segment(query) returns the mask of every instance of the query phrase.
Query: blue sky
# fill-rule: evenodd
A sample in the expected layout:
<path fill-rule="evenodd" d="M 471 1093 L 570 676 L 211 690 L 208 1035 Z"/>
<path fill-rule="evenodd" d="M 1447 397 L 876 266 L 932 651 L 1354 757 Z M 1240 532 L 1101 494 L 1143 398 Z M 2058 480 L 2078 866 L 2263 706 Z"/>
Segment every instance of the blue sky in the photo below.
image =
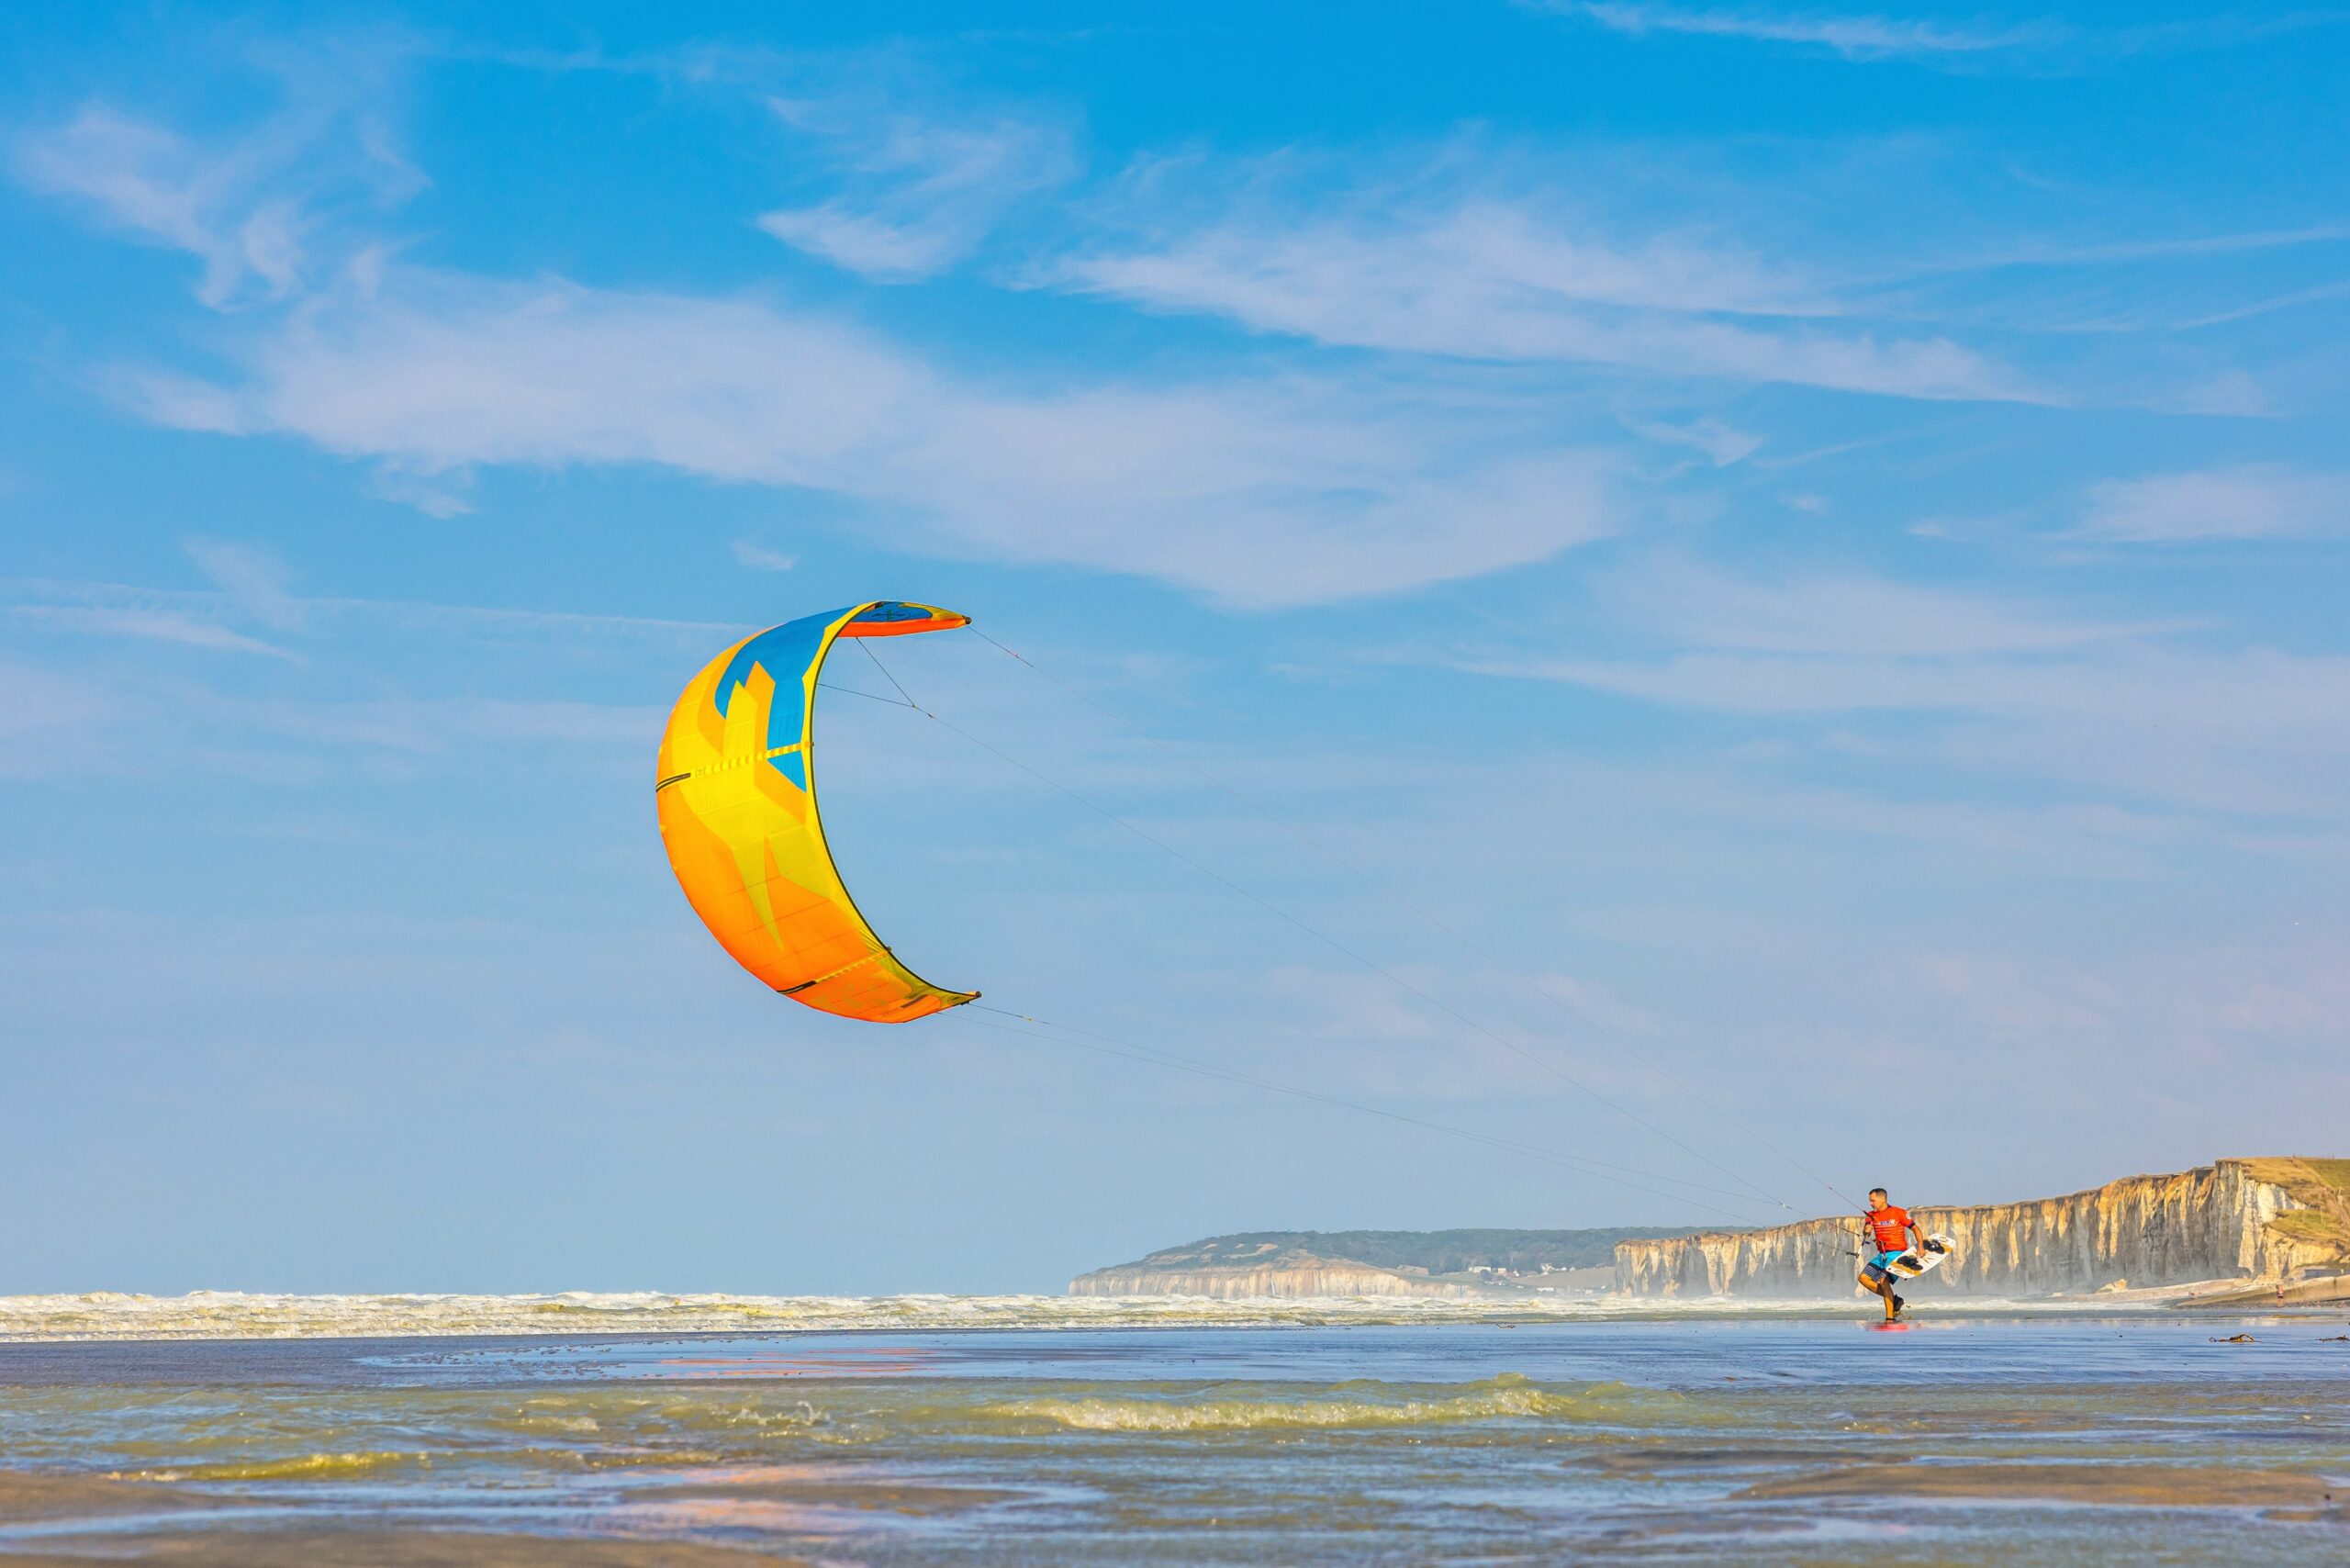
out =
<path fill-rule="evenodd" d="M 1683 1143 L 1808 1213 L 1834 1200 L 1619 1044 L 1837 1182 L 1928 1202 L 2022 1197 L 2242 1152 L 2341 1152 L 2350 850 L 2344 377 L 2350 364 L 2349 22 L 2333 13 L 2161 9 L 1910 13 L 1565 0 L 1413 9 L 1188 7 L 1171 22 L 1056 6 L 717 6 L 654 27 L 637 7 L 71 7 L 13 29 L 0 153 L 0 1133 L 10 1151 L 0 1288 L 1034 1290 L 1154 1246 L 1237 1227 L 1704 1222 L 1707 1208 L 1364 1115 L 1003 1033 L 966 1014 L 888 1032 L 815 1016 L 747 981 L 692 920 L 661 857 L 649 787 L 660 718 L 688 675 L 736 634 L 868 597 L 952 605 L 1079 695 L 962 636 L 892 646 L 896 675 L 957 724 L 1248 890 L 1257 904 L 920 716 L 841 696 L 822 709 L 827 812 L 859 902 L 918 970 L 1017 1010 L 1391 1111 L 1717 1186 Z M 1460 933 L 1440 932 L 1187 767 L 1261 801 Z"/>

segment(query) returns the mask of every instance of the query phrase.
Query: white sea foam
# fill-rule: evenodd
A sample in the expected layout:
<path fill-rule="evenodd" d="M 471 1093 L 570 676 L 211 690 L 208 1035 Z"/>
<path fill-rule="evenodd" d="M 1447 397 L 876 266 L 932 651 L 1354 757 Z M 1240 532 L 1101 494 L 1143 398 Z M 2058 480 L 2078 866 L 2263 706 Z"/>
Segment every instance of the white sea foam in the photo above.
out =
<path fill-rule="evenodd" d="M 1504 1300 L 1378 1297 L 1218 1299 L 1178 1296 L 1132 1298 L 1025 1295 L 772 1296 L 580 1292 L 534 1295 L 426 1294 L 302 1295 L 204 1291 L 171 1296 L 113 1293 L 0 1297 L 0 1341 L 330 1338 L 684 1332 L 1389 1325 L 1702 1316 L 1846 1316 L 1859 1308 L 1836 1303 L 1529 1296 Z M 1979 1300 L 1934 1302 L 1942 1312 L 2143 1311 L 2153 1305 L 2107 1299 L 2029 1303 Z"/>

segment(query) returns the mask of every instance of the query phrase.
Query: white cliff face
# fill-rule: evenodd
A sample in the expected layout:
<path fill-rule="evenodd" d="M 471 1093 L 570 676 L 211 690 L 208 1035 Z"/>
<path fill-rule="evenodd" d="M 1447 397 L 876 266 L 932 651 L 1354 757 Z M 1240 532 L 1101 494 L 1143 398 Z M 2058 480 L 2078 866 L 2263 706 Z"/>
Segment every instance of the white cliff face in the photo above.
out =
<path fill-rule="evenodd" d="M 1914 1287 L 1919 1293 L 2019 1298 L 2098 1291 L 2124 1282 L 2133 1289 L 2223 1279 L 2277 1280 L 2339 1260 L 2338 1249 L 2308 1227 L 2271 1226 L 2281 1215 L 2333 1205 L 2309 1185 L 2303 1161 L 2224 1159 L 2181 1174 L 2133 1177 L 2060 1198 L 1962 1208 L 1912 1207 L 1922 1229 L 1948 1234 L 1957 1241 L 1955 1257 Z M 1617 1289 L 1640 1296 L 1740 1296 L 1782 1299 L 1849 1297 L 1860 1262 L 1861 1227 L 1856 1217 L 1809 1221 L 1748 1233 L 1620 1243 L 1617 1249 Z"/>
<path fill-rule="evenodd" d="M 1070 1281 L 1070 1294 L 1109 1296 L 1189 1295 L 1225 1299 L 1398 1296 L 1466 1297 L 1480 1294 L 1470 1287 L 1408 1275 L 1381 1268 L 1292 1251 L 1240 1265 L 1206 1265 L 1185 1268 L 1158 1268 L 1136 1264 L 1095 1271 Z"/>

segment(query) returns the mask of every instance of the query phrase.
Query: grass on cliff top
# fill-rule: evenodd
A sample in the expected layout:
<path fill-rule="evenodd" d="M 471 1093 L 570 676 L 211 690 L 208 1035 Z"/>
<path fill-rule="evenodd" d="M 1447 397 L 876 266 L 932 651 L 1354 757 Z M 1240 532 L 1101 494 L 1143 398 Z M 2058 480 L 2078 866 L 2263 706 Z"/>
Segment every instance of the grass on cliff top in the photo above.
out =
<path fill-rule="evenodd" d="M 2339 1257 L 2350 1257 L 2350 1159 L 2311 1158 L 2273 1158 L 2248 1160 L 2245 1169 L 2254 1178 L 2280 1187 L 2309 1208 L 2283 1215 L 2269 1222 L 2268 1228 L 2275 1234 L 2303 1244 L 2332 1248 Z"/>
<path fill-rule="evenodd" d="M 1455 1273 L 1481 1266 L 1532 1274 L 1543 1268 L 1586 1268 L 1613 1264 L 1615 1244 L 1622 1240 L 1673 1238 L 1699 1233 L 1695 1227 L 1639 1227 L 1569 1230 L 1469 1229 L 1428 1231 L 1259 1232 L 1214 1237 L 1151 1253 L 1137 1265 L 1163 1269 L 1265 1264 L 1286 1252 L 1301 1252 L 1326 1260 L 1352 1262 L 1387 1269 L 1424 1269 L 1433 1274 Z"/>
<path fill-rule="evenodd" d="M 2247 1173 L 2255 1179 L 2283 1187 L 2296 1198 L 2315 1207 L 2338 1208 L 2350 1214 L 2350 1159 L 2310 1157 L 2278 1158 L 2248 1159 L 2244 1163 Z"/>
<path fill-rule="evenodd" d="M 2293 1240 L 2322 1245 L 2332 1243 L 2338 1244 L 2341 1238 L 2336 1222 L 2330 1215 L 2315 1210 L 2300 1210 L 2279 1215 L 2267 1223 L 2271 1231 Z"/>
<path fill-rule="evenodd" d="M 2313 1175 L 2337 1192 L 2350 1196 L 2350 1159 L 2333 1159 L 2305 1158 L 2297 1162 L 2309 1169 Z"/>

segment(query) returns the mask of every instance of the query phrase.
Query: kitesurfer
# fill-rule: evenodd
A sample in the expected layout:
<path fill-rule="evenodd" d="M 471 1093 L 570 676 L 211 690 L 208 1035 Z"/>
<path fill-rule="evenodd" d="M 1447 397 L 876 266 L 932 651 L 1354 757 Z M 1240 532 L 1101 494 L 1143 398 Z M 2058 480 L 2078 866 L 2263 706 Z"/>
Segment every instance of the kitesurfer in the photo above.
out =
<path fill-rule="evenodd" d="M 1913 1244 L 1924 1245 L 1926 1236 L 1905 1208 L 1891 1205 L 1886 1189 L 1871 1188 L 1864 1222 L 1868 1234 L 1865 1260 L 1858 1277 L 1862 1287 L 1880 1296 L 1885 1304 L 1886 1323 L 1894 1322 L 1906 1303 L 1895 1291 L 1889 1265 Z"/>

